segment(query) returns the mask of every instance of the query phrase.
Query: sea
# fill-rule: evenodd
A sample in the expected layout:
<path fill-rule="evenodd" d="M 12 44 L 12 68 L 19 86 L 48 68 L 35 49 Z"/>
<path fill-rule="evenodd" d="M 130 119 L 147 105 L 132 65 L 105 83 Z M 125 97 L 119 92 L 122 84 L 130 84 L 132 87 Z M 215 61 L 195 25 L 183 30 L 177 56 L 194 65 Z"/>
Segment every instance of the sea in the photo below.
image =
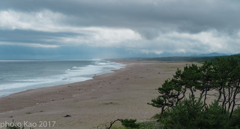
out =
<path fill-rule="evenodd" d="M 19 92 L 43 87 L 55 86 L 63 84 L 67 84 L 77 82 L 85 81 L 93 78 L 93 76 L 99 75 L 107 73 L 114 72 L 111 70 L 117 70 L 126 66 L 123 64 L 117 63 L 104 60 L 95 59 L 93 60 L 56 60 L 52 61 L 46 60 L 0 60 L 0 97 L 2 97 Z"/>

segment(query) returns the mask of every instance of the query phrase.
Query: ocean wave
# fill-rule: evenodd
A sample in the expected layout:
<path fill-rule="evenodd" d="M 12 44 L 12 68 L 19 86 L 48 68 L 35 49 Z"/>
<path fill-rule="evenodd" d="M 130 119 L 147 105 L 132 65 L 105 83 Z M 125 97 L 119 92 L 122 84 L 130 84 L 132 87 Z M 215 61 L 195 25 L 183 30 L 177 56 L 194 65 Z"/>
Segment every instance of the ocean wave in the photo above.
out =
<path fill-rule="evenodd" d="M 100 60 L 93 60 L 90 64 L 82 66 L 80 64 L 80 67 L 74 65 L 74 66 L 68 68 L 62 72 L 60 72 L 61 74 L 50 76 L 34 77 L 26 79 L 17 79 L 7 83 L 1 84 L 0 85 L 0 96 L 5 96 L 18 92 L 24 91 L 30 89 L 37 89 L 35 88 L 54 86 L 58 85 L 71 83 L 89 80 L 90 78 L 91 80 L 93 76 L 97 75 L 101 75 L 101 74 L 113 72 L 112 70 L 120 69 L 121 68 L 125 67 L 125 65 L 113 62 Z"/>

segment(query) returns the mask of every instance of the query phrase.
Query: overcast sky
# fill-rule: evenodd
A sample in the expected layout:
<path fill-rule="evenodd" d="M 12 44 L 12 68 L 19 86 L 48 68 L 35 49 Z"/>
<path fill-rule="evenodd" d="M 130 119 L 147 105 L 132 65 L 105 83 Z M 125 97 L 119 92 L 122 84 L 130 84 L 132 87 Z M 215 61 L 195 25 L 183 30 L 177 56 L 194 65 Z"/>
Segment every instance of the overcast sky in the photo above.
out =
<path fill-rule="evenodd" d="M 240 53 L 240 0 L 1 0 L 0 5 L 0 59 L 71 59 L 94 58 L 109 58 L 130 57 L 174 55 L 186 55 L 210 53 L 215 52 L 229 54 Z"/>

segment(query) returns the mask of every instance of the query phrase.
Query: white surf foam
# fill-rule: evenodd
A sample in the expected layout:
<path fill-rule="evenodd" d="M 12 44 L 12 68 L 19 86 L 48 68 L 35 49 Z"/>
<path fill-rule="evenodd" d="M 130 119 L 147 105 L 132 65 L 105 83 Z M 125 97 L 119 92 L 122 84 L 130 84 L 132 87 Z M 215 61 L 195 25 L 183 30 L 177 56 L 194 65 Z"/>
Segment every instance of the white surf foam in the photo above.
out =
<path fill-rule="evenodd" d="M 112 72 L 112 70 L 119 69 L 125 67 L 125 65 L 108 61 L 97 60 L 93 60 L 96 62 L 94 64 L 85 66 L 83 67 L 72 66 L 71 68 L 65 70 L 64 73 L 64 74 L 52 76 L 35 78 L 28 79 L 22 80 L 16 80 L 16 83 L 5 84 L 1 84 L 0 87 L 0 97 L 9 95 L 15 93 L 23 91 L 30 89 L 34 89 L 42 87 L 46 87 L 58 85 L 62 84 L 66 84 L 76 82 L 85 81 L 91 79 L 92 79 L 93 76 Z"/>

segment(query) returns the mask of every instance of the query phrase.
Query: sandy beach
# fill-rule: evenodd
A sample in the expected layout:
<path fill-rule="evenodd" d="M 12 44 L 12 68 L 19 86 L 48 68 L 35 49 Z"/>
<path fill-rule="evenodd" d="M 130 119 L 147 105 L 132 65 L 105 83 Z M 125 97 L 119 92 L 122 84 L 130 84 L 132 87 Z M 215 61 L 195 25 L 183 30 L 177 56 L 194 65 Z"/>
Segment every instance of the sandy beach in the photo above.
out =
<path fill-rule="evenodd" d="M 30 124 L 38 124 L 34 129 L 42 128 L 61 129 L 96 129 L 97 127 L 101 127 L 116 119 L 136 119 L 139 121 L 143 121 L 150 120 L 153 115 L 159 112 L 161 110 L 146 104 L 159 95 L 156 89 L 162 85 L 166 79 L 171 78 L 177 69 L 178 68 L 182 68 L 188 64 L 193 64 L 190 62 L 167 62 L 149 61 L 127 60 L 118 60 L 111 60 L 115 62 L 126 64 L 126 67 L 115 71 L 111 73 L 101 75 L 93 77 L 93 79 L 82 82 L 50 87 L 35 89 L 14 94 L 1 98 L 0 99 L 0 122 L 11 122 L 14 118 L 14 121 L 31 126 Z M 63 117 L 69 115 L 72 117 Z M 46 125 L 42 125 L 44 121 Z"/>

